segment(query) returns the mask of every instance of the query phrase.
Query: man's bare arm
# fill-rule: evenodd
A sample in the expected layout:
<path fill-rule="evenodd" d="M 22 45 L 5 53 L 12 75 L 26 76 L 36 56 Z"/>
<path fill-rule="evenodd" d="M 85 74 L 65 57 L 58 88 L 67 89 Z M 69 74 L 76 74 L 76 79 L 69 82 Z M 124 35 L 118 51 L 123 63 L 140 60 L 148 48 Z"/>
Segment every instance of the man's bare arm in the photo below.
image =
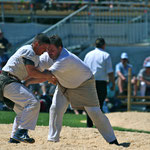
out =
<path fill-rule="evenodd" d="M 55 85 L 57 84 L 57 80 L 56 78 L 50 71 L 46 70 L 42 72 L 40 71 L 32 65 L 26 65 L 26 69 L 28 73 L 28 75 L 26 79 L 25 80 L 25 81 L 30 83 L 31 85 L 31 81 L 33 85 L 34 84 L 42 82 L 48 81 L 53 84 Z"/>
<path fill-rule="evenodd" d="M 117 73 L 119 77 L 123 80 L 127 80 L 126 79 L 123 74 L 119 71 Z"/>
<path fill-rule="evenodd" d="M 28 77 L 26 78 L 44 78 L 48 80 L 52 80 L 50 79 L 54 78 L 54 75 L 51 73 L 47 71 L 42 72 L 40 71 L 32 65 L 25 65 L 26 69 L 28 73 Z"/>
<path fill-rule="evenodd" d="M 26 80 L 25 80 L 24 84 L 25 86 L 29 86 L 30 84 L 34 84 L 41 83 L 47 81 L 47 79 L 43 78 L 30 78 Z"/>

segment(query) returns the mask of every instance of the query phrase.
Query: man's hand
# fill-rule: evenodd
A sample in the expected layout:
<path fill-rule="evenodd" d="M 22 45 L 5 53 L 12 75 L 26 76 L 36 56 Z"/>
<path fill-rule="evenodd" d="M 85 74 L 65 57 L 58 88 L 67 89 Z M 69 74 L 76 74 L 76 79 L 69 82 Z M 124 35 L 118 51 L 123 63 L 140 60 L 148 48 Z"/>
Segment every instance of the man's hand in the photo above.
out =
<path fill-rule="evenodd" d="M 127 79 L 123 76 L 122 75 L 122 80 L 125 81 Z"/>
<path fill-rule="evenodd" d="M 58 81 L 56 77 L 54 76 L 52 76 L 51 80 L 48 80 L 48 82 L 53 84 L 56 85 Z"/>

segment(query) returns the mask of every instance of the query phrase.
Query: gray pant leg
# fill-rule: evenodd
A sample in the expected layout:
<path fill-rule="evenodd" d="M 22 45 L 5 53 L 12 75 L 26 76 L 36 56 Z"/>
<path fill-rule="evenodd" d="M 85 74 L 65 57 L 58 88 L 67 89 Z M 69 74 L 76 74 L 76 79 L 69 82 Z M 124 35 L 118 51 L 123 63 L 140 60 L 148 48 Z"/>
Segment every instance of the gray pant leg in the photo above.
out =
<path fill-rule="evenodd" d="M 54 94 L 51 107 L 50 106 L 50 111 L 49 126 L 48 140 L 51 141 L 55 141 L 55 142 L 59 141 L 60 131 L 61 133 L 62 124 L 63 116 L 67 108 L 69 103 L 68 102 L 61 92 L 58 88 L 59 87 L 57 87 Z"/>
<path fill-rule="evenodd" d="M 85 107 L 85 109 L 93 122 L 94 122 L 95 125 L 101 134 L 107 142 L 111 142 L 116 139 L 113 129 L 108 119 L 101 111 L 99 107 Z"/>
<path fill-rule="evenodd" d="M 17 115 L 14 120 L 12 129 L 11 138 L 13 137 L 18 128 L 19 124 L 22 114 L 22 112 L 24 108 L 17 104 L 16 105 L 15 103 L 13 111 L 14 110 L 16 113 Z"/>
<path fill-rule="evenodd" d="M 13 82 L 13 83 L 6 85 L 4 89 L 4 97 L 5 97 L 11 100 L 16 103 L 15 107 L 22 107 L 23 109 L 18 108 L 18 110 L 19 111 L 15 111 L 17 115 L 17 120 L 15 121 L 19 122 L 16 124 L 19 125 L 18 128 L 25 129 L 29 129 L 34 130 L 35 128 L 38 117 L 39 112 L 40 108 L 40 103 L 30 91 L 23 85 L 22 84 Z M 14 129 L 16 128 L 15 126 Z M 15 109 L 17 110 L 17 108 Z"/>

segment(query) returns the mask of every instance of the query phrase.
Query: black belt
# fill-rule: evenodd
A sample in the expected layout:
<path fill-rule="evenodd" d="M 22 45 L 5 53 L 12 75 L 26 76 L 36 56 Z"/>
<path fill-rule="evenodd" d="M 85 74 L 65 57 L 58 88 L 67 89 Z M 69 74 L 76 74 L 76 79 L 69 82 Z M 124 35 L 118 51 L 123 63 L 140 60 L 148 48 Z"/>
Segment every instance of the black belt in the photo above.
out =
<path fill-rule="evenodd" d="M 8 72 L 4 71 L 2 71 L 2 73 L 3 75 L 11 77 L 19 81 L 21 80 L 17 77 L 13 75 Z"/>

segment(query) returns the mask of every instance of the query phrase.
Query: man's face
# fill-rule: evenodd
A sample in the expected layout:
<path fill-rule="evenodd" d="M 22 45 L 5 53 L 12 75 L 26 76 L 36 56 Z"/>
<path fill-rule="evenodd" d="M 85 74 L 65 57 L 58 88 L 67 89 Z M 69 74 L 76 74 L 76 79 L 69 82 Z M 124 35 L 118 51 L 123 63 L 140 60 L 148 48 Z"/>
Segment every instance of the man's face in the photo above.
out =
<path fill-rule="evenodd" d="M 62 47 L 57 48 L 55 45 L 51 44 L 50 43 L 49 47 L 48 51 L 47 51 L 49 55 L 50 58 L 54 60 L 56 60 L 59 56 L 61 52 L 62 48 Z"/>
<path fill-rule="evenodd" d="M 36 47 L 34 51 L 35 51 L 36 55 L 41 55 L 42 54 L 49 49 L 49 44 L 40 44 L 37 42 L 36 44 L 35 42 L 35 47 Z"/>
<path fill-rule="evenodd" d="M 128 63 L 128 59 L 121 59 L 122 64 L 125 65 Z"/>

